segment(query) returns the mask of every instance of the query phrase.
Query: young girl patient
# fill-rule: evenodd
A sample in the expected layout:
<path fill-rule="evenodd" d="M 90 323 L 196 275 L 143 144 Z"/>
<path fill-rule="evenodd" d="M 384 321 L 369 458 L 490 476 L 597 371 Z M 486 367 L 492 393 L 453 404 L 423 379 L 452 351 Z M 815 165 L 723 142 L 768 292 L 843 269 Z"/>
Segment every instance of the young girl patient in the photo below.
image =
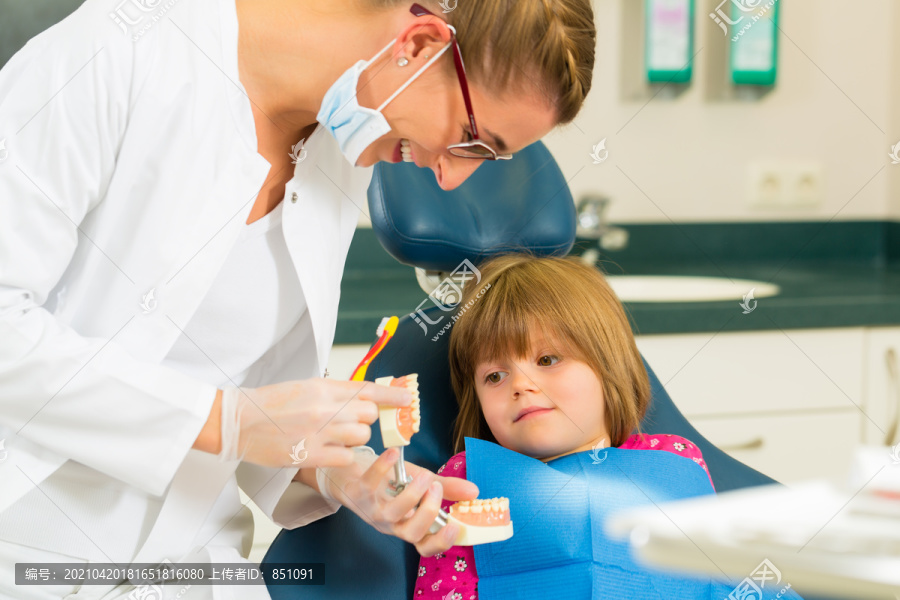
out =
<path fill-rule="evenodd" d="M 621 449 L 658 450 L 682 456 L 706 469 L 700 450 L 688 440 L 674 435 L 634 435 L 648 407 L 650 396 L 649 380 L 622 306 L 599 271 L 569 259 L 508 255 L 493 259 L 481 268 L 482 281 L 468 284 L 460 307 L 476 299 L 452 327 L 449 353 L 453 387 L 460 407 L 454 433 L 454 449 L 457 453 L 437 472 L 445 476 L 466 478 L 465 437 L 486 440 L 544 462 L 568 455 L 611 446 Z M 454 546 L 448 552 L 421 558 L 414 598 L 473 600 L 477 598 L 477 576 L 473 546 Z M 452 504 L 445 500 L 442 507 L 445 511 Z"/>

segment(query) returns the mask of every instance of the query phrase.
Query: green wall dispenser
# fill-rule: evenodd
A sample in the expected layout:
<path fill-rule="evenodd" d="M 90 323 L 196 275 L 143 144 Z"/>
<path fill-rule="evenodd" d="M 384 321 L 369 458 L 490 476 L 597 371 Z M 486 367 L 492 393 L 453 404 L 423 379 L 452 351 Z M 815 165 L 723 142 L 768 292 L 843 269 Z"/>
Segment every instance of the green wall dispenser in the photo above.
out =
<path fill-rule="evenodd" d="M 646 0 L 645 9 L 645 67 L 649 83 L 687 83 L 691 80 L 693 67 L 694 0 Z"/>
<path fill-rule="evenodd" d="M 737 85 L 775 86 L 777 74 L 778 36 L 778 19 L 779 11 L 778 0 L 769 0 L 751 12 L 745 12 L 732 2 L 732 20 L 737 22 L 733 25 L 729 38 L 730 50 L 729 62 L 732 81 Z"/>

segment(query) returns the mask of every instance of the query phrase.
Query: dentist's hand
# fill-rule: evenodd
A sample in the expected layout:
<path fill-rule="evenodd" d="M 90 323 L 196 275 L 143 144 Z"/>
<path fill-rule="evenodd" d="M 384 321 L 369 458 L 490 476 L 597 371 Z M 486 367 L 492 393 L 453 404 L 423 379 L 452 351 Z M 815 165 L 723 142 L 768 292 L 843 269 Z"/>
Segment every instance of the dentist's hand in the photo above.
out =
<path fill-rule="evenodd" d="M 459 478 L 438 476 L 427 470 L 406 461 L 406 470 L 413 480 L 396 498 L 388 493 L 389 481 L 393 479 L 393 466 L 399 456 L 399 450 L 391 448 L 387 450 L 368 467 L 369 461 L 361 460 L 348 467 L 326 469 L 318 479 L 321 492 L 335 499 L 381 532 L 393 535 L 415 545 L 418 552 L 423 556 L 430 556 L 448 549 L 452 546 L 458 532 L 458 526 L 448 524 L 435 534 L 427 533 L 439 511 L 442 497 L 454 501 L 473 499 L 479 494 L 475 483 Z"/>
<path fill-rule="evenodd" d="M 229 388 L 221 391 L 221 450 L 217 452 L 223 460 L 241 459 L 247 462 L 269 467 L 314 467 L 347 466 L 353 464 L 353 446 L 365 444 L 371 436 L 370 425 L 378 419 L 378 406 L 407 406 L 413 398 L 402 388 L 379 386 L 369 382 L 352 382 L 323 379 L 286 382 L 257 388 Z"/>

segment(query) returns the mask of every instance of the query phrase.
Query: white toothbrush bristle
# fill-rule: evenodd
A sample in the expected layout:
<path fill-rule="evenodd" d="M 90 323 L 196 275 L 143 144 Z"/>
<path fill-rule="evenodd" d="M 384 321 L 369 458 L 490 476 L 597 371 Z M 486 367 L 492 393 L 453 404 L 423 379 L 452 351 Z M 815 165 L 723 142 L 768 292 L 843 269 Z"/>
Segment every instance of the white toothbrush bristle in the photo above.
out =
<path fill-rule="evenodd" d="M 388 317 L 384 317 L 380 323 L 376 331 L 376 336 L 380 338 L 384 333 L 385 328 L 389 320 L 389 318 Z"/>

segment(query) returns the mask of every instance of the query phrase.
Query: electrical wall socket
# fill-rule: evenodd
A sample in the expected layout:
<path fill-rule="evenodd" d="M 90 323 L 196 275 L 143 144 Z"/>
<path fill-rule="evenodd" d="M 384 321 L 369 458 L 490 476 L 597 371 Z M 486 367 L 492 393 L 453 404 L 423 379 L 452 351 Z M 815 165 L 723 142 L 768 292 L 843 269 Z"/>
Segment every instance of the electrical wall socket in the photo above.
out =
<path fill-rule="evenodd" d="M 820 205 L 824 198 L 824 168 L 822 164 L 814 161 L 784 161 L 751 163 L 748 168 L 748 198 L 750 206 L 764 208 L 808 208 Z"/>

